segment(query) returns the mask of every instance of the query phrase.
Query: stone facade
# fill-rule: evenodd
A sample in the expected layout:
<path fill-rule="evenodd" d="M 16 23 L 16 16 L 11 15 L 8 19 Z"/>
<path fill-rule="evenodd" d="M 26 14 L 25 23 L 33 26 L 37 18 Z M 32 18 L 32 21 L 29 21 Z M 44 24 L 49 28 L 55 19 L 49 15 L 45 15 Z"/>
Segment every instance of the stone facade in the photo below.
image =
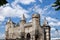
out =
<path fill-rule="evenodd" d="M 40 15 L 38 14 L 33 14 L 32 17 L 32 22 L 26 23 L 25 16 L 23 14 L 23 18 L 22 16 L 20 23 L 19 21 L 19 24 L 16 24 L 12 22 L 10 18 L 9 19 L 6 24 L 6 31 L 5 29 L 6 33 L 6 38 L 5 36 L 6 40 L 10 40 L 8 39 L 13 40 L 19 39 L 22 40 L 50 40 L 50 27 L 47 23 L 46 19 L 45 18 L 43 26 L 41 26 L 40 21 Z"/>

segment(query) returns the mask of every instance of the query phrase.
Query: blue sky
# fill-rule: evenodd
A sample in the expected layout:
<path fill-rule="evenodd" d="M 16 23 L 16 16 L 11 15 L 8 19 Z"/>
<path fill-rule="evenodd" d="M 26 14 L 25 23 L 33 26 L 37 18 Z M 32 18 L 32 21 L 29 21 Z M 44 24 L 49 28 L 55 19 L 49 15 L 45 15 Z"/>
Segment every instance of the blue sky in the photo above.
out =
<path fill-rule="evenodd" d="M 6 0 L 9 2 L 7 4 L 0 7 L 0 39 L 5 37 L 5 25 L 9 17 L 11 17 L 11 20 L 16 23 L 18 23 L 20 20 L 23 14 L 25 15 L 27 22 L 31 22 L 31 20 L 32 16 L 31 18 L 32 14 L 37 13 L 39 13 L 41 16 L 41 21 L 40 19 L 41 23 L 42 24 L 43 24 L 44 18 L 45 16 L 46 18 L 46 19 L 51 27 L 51 38 L 60 38 L 60 36 L 59 32 L 60 34 L 60 16 L 59 18 L 60 14 L 60 9 L 59 11 L 55 11 L 53 7 L 51 7 L 52 5 L 55 1 L 56 0 Z M 58 29 L 58 31 L 55 30 Z M 58 34 L 59 34 L 58 36 L 57 34 Z"/>

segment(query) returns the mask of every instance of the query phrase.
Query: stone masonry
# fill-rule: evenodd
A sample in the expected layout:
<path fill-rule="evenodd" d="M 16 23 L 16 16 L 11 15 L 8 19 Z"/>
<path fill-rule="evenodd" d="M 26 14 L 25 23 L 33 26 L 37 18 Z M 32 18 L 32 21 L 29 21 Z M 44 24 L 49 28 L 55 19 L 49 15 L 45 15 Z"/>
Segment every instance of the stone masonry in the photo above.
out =
<path fill-rule="evenodd" d="M 10 18 L 9 19 L 6 24 L 6 28 L 5 33 L 6 37 L 4 38 L 7 40 L 50 40 L 50 27 L 47 22 L 46 17 L 43 24 L 43 26 L 41 26 L 40 18 L 40 14 L 33 14 L 32 17 L 32 22 L 28 22 L 27 24 L 25 17 L 23 13 L 23 16 L 18 24 L 14 24 L 16 23 L 12 22 Z"/>

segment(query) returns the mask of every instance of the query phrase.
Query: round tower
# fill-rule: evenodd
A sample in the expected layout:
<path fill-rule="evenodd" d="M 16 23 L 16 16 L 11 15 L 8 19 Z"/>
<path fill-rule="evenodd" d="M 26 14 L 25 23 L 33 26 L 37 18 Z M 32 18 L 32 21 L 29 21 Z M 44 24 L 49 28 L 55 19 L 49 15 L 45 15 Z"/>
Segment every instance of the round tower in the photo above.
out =
<path fill-rule="evenodd" d="M 39 36 L 38 32 L 39 33 L 40 21 L 40 14 L 33 14 L 32 17 L 32 26 L 34 30 L 35 30 L 33 36 L 34 34 L 34 40 L 37 40 L 39 38 L 38 34 Z"/>
<path fill-rule="evenodd" d="M 32 23 L 34 28 L 37 29 L 40 25 L 40 14 L 33 14 L 32 17 Z"/>
<path fill-rule="evenodd" d="M 49 26 L 47 21 L 45 17 L 44 20 L 44 25 L 43 23 L 44 32 L 44 39 L 46 40 L 50 40 L 50 26 Z"/>
<path fill-rule="evenodd" d="M 14 25 L 12 21 L 11 22 L 11 18 L 9 18 L 6 24 L 6 29 L 5 27 L 6 31 L 5 29 L 6 33 L 6 39 L 14 38 L 13 37 L 13 29 Z M 9 36 L 10 36 L 10 37 L 9 38 Z"/>
<path fill-rule="evenodd" d="M 6 40 L 9 38 L 9 29 L 11 25 L 11 19 L 9 18 L 6 24 L 5 31 L 6 38 L 5 36 Z"/>
<path fill-rule="evenodd" d="M 11 18 L 9 18 L 6 24 L 6 30 L 4 31 L 8 31 L 8 28 L 12 27 L 11 26 Z"/>
<path fill-rule="evenodd" d="M 23 13 L 22 19 L 21 17 L 20 25 L 21 35 L 21 39 L 24 40 L 25 32 L 24 24 L 26 23 L 25 17 Z"/>
<path fill-rule="evenodd" d="M 46 37 L 46 40 L 50 40 L 50 27 L 51 26 L 47 25 L 45 30 L 46 34 L 45 33 Z"/>

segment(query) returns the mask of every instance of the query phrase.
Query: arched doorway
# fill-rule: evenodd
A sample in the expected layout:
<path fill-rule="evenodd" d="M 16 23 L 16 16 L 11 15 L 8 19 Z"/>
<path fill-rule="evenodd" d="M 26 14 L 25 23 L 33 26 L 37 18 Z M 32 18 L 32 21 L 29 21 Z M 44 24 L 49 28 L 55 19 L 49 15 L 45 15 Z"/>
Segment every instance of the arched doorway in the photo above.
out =
<path fill-rule="evenodd" d="M 27 33 L 26 38 L 28 40 L 30 40 L 31 36 L 30 33 Z"/>
<path fill-rule="evenodd" d="M 39 36 L 39 31 L 37 29 L 35 32 L 35 40 L 38 40 Z"/>
<path fill-rule="evenodd" d="M 37 40 L 39 37 L 38 33 L 36 36 L 35 34 L 35 40 Z"/>

